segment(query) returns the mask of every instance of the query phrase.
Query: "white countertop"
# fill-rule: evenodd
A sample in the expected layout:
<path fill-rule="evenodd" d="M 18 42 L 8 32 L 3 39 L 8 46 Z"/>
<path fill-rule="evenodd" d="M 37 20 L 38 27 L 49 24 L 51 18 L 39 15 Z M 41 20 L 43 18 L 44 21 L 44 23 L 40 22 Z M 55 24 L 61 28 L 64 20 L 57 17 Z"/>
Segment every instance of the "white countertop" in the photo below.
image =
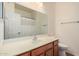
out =
<path fill-rule="evenodd" d="M 20 54 L 24 52 L 29 51 L 35 48 L 39 47 L 43 45 L 51 42 L 58 39 L 54 38 L 56 37 L 50 36 L 51 37 L 47 36 L 38 36 L 37 40 L 35 41 L 34 42 L 33 37 L 30 37 L 26 38 L 28 37 L 16 38 L 17 40 L 18 38 L 18 41 L 14 41 L 16 40 L 14 39 L 13 43 L 11 40 L 5 40 L 5 43 L 4 41 L 2 52 L 0 52 L 0 55 L 7 56 L 11 56 Z"/>

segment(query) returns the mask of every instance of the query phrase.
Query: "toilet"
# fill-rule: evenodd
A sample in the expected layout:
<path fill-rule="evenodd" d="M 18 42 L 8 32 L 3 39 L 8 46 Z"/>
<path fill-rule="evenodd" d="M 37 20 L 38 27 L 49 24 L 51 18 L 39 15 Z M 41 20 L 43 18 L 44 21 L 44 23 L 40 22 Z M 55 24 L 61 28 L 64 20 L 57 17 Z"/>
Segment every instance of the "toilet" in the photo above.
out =
<path fill-rule="evenodd" d="M 66 56 L 66 52 L 68 48 L 69 47 L 61 43 L 59 43 L 59 55 L 62 56 Z"/>

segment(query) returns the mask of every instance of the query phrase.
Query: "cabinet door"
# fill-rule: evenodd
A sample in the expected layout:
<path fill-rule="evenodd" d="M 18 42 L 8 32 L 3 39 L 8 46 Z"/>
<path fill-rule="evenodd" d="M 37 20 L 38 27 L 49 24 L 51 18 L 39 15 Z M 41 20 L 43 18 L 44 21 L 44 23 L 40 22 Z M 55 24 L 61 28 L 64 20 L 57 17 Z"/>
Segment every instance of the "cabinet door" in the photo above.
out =
<path fill-rule="evenodd" d="M 58 42 L 58 41 L 57 39 L 54 43 L 54 56 L 58 56 L 59 54 Z"/>
<path fill-rule="evenodd" d="M 27 53 L 23 53 L 16 56 L 30 56 L 30 52 L 25 52 Z"/>
<path fill-rule="evenodd" d="M 46 56 L 53 56 L 53 48 L 46 51 Z"/>
<path fill-rule="evenodd" d="M 45 51 L 45 47 L 42 47 L 32 50 L 31 55 L 34 56 L 40 56 L 44 55 Z"/>
<path fill-rule="evenodd" d="M 54 44 L 50 43 L 46 45 L 46 56 L 53 56 L 53 45 Z"/>

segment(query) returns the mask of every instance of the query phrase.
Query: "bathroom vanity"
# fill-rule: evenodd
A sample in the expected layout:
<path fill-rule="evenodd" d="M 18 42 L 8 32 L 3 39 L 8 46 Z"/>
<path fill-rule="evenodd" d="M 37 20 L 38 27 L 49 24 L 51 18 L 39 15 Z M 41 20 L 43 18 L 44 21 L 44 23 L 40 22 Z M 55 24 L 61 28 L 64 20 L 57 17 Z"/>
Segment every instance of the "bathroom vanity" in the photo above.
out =
<path fill-rule="evenodd" d="M 58 49 L 59 51 L 58 46 L 58 40 L 54 40 L 56 41 L 53 41 L 44 45 L 41 46 L 33 49 L 29 51 L 27 51 L 16 56 L 58 56 L 59 54 L 59 53 Z"/>
<path fill-rule="evenodd" d="M 19 56 L 58 56 L 59 54 L 58 41 L 59 40 L 53 37 L 40 37 L 42 38 L 38 38 L 36 42 L 35 40 L 34 43 L 32 40 L 32 45 L 29 47 L 32 49 L 30 49 L 26 47 L 28 50 L 19 54 L 16 55 Z"/>
<path fill-rule="evenodd" d="M 15 38 L 12 40 L 13 39 L 5 40 L 4 43 L 2 53 L 0 53 L 0 55 L 7 56 L 58 56 L 59 54 L 59 50 L 58 46 L 59 48 L 58 43 L 58 39 L 52 36 L 51 37 L 49 36 L 40 36 L 36 38 L 38 39 L 37 40 L 33 40 L 33 37 L 27 37 Z"/>

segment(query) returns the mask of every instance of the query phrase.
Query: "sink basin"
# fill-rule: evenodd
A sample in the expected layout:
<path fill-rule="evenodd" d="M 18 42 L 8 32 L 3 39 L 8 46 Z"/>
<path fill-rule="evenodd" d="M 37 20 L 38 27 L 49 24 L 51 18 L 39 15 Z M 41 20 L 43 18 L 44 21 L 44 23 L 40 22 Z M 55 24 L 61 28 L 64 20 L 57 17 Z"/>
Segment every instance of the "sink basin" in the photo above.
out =
<path fill-rule="evenodd" d="M 43 40 L 39 40 L 37 39 L 38 40 L 33 40 L 32 43 L 35 44 L 39 43 Z"/>

